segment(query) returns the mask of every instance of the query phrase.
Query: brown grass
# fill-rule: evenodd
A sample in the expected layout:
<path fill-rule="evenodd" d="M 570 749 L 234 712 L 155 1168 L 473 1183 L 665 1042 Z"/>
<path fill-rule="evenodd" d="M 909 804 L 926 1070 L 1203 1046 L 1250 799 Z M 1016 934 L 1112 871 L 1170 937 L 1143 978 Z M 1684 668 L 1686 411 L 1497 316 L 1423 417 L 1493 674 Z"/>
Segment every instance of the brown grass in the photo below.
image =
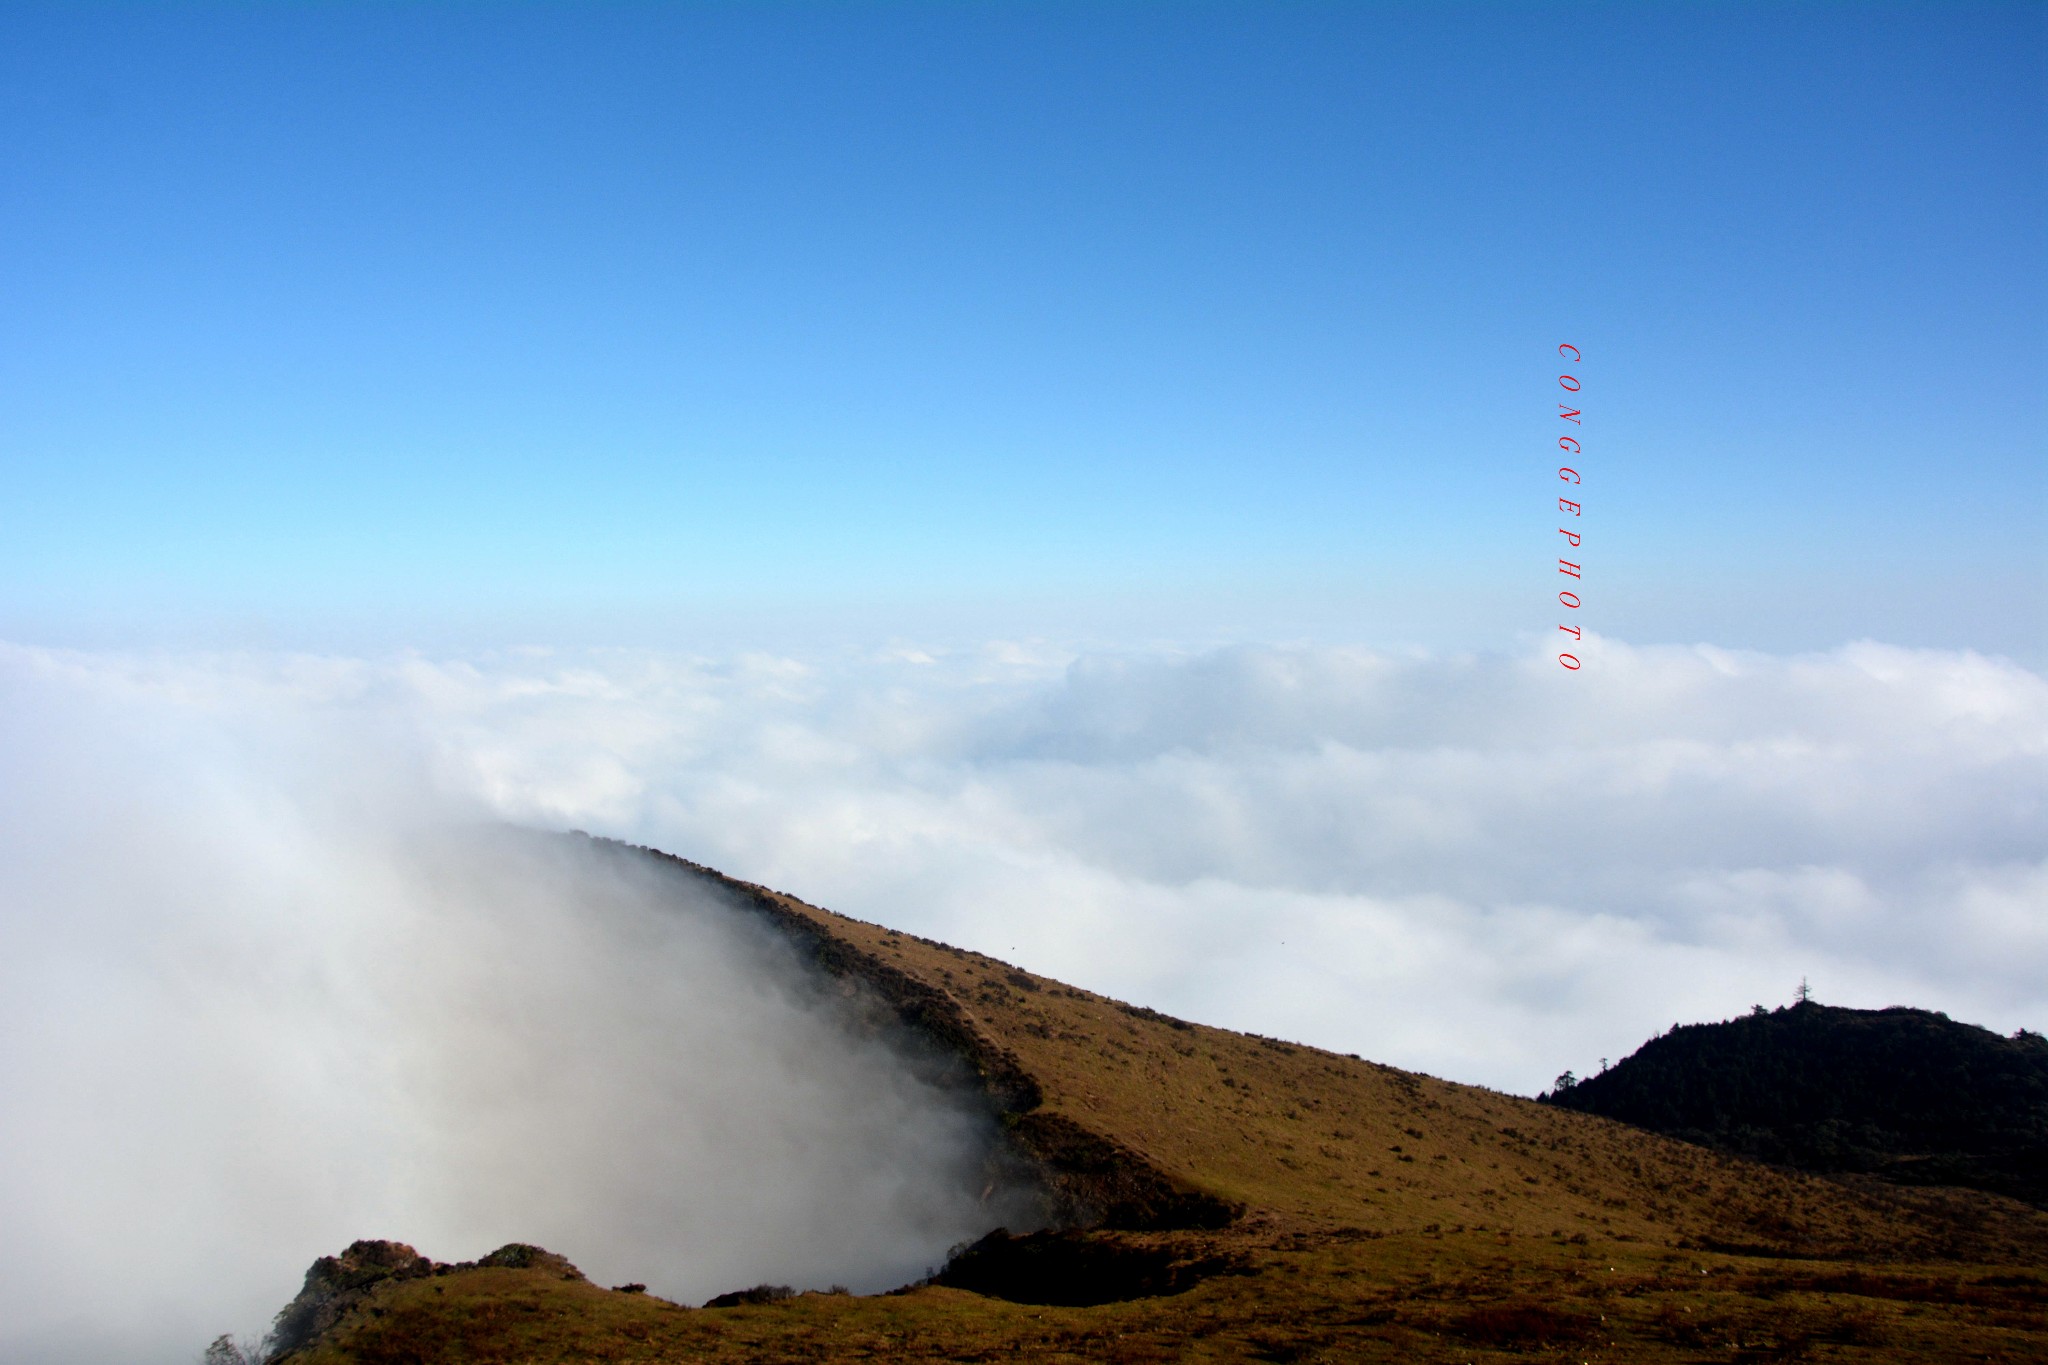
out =
<path fill-rule="evenodd" d="M 1875 1278 L 1879 1296 L 1806 1287 L 1830 1266 L 1650 1253 L 1637 1246 L 1562 1248 L 1548 1238 L 1504 1245 L 1493 1236 L 1315 1240 L 1307 1247 L 1256 1250 L 1253 1274 L 1206 1280 L 1185 1294 L 1084 1308 L 1021 1305 L 940 1287 L 872 1298 L 809 1294 L 766 1305 L 718 1310 L 690 1309 L 534 1272 L 490 1269 L 386 1285 L 305 1361 L 305 1365 L 513 1365 L 517 1362 L 606 1362 L 993 1361 L 1310 1361 L 1459 1362 L 1566 1359 L 1656 1363 L 1764 1360 L 1927 1362 L 2041 1360 L 2048 1324 L 2038 1297 L 2021 1288 L 1984 1285 L 1961 1267 L 1916 1267 L 1911 1274 Z"/>
<path fill-rule="evenodd" d="M 305 1365 L 734 1361 L 1586 1361 L 2044 1361 L 2048 1352 L 2048 1215 L 1994 1196 L 1830 1180 L 1761 1166 L 1591 1117 L 1303 1046 L 1171 1020 L 960 950 L 834 914 L 694 868 L 805 940 L 823 969 L 915 1007 L 1005 1095 L 1037 1095 L 1022 1123 L 1098 1141 L 1165 1183 L 1240 1204 L 1244 1215 L 1225 1228 L 1094 1234 L 1184 1264 L 1229 1265 L 1183 1292 L 1082 1307 L 1016 1303 L 936 1285 L 886 1297 L 805 1294 L 775 1303 L 701 1311 L 528 1270 L 488 1269 L 383 1286 L 312 1354 Z"/>

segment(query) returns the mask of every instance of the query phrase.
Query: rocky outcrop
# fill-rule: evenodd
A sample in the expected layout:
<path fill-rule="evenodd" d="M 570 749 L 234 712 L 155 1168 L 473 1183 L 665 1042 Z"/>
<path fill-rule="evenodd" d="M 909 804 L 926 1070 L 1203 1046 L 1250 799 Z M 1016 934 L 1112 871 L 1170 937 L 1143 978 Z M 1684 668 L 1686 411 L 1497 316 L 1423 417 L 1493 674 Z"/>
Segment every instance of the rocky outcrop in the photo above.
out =
<path fill-rule="evenodd" d="M 338 1256 L 322 1256 L 309 1267 L 301 1291 L 278 1315 L 272 1332 L 270 1362 L 288 1358 L 320 1337 L 366 1297 L 373 1286 L 386 1280 L 418 1278 L 433 1274 L 436 1264 L 406 1244 L 380 1240 L 357 1240 Z"/>
<path fill-rule="evenodd" d="M 312 1345 L 368 1297 L 381 1284 L 489 1267 L 553 1271 L 563 1279 L 584 1279 L 582 1273 L 564 1257 L 529 1244 L 512 1242 L 473 1262 L 441 1263 L 432 1261 L 407 1244 L 381 1240 L 358 1240 L 337 1256 L 322 1256 L 309 1268 L 301 1291 L 278 1315 L 270 1337 L 266 1364 L 285 1361 Z"/>

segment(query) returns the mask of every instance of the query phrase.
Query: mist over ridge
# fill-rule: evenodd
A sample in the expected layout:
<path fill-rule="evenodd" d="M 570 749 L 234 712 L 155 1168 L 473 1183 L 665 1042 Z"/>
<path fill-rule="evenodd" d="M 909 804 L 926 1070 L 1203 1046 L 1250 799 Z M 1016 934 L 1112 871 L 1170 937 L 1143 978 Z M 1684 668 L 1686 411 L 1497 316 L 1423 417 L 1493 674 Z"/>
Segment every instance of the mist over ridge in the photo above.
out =
<path fill-rule="evenodd" d="M 1802 974 L 1843 1004 L 1921 1003 L 2007 1031 L 2043 1018 L 2048 683 L 2009 661 L 1869 644 L 1795 657 L 1603 644 L 1605 667 L 1562 691 L 1536 659 L 1263 648 L 1079 656 L 1038 644 L 807 657 L 532 652 L 458 659 L 0 651 L 6 1020 L 3 1214 L 28 1234 L 7 1250 L 9 1353 L 60 1361 L 91 1319 L 80 1285 L 132 1284 L 140 1334 L 186 1343 L 261 1325 L 307 1260 L 359 1236 L 402 1236 L 443 1259 L 536 1240 L 607 1276 L 699 1295 L 762 1279 L 882 1283 L 916 1274 L 982 1219 L 956 1201 L 975 1146 L 971 1117 L 921 1099 L 915 1077 L 845 1040 L 759 942 L 692 917 L 649 918 L 645 888 L 494 841 L 492 823 L 581 828 L 659 846 L 834 907 L 1175 1013 L 1523 1091 L 1671 1024 L 1786 996 Z M 146 1358 L 109 1337 L 85 1352 L 94 1359 Z"/>
<path fill-rule="evenodd" d="M 247 715 L 237 686 L 203 698 L 178 685 L 139 694 L 126 678 L 71 679 L 18 667 L 6 675 L 5 863 L 0 863 L 1 1005 L 0 1221 L 0 1357 L 37 1363 L 187 1360 L 223 1329 L 258 1336 L 312 1258 L 359 1237 L 398 1233 L 446 1258 L 472 1257 L 515 1239 L 558 1246 L 605 1283 L 635 1280 L 686 1301 L 762 1280 L 875 1291 L 915 1278 L 958 1242 L 1030 1217 L 987 1177 L 992 1120 L 932 1067 L 868 1025 L 772 932 L 732 911 L 714 890 L 587 840 L 508 828 L 474 804 L 439 795 L 373 725 L 314 733 L 283 714 Z"/>

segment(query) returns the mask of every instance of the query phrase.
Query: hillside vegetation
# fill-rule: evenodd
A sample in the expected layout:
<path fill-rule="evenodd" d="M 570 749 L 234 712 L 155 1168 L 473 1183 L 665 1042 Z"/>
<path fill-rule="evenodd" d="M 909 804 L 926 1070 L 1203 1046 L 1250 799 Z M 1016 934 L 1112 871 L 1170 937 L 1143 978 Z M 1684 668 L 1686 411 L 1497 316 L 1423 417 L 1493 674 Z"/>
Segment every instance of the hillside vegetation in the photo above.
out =
<path fill-rule="evenodd" d="M 1582 1112 L 1599 1114 L 1708 1146 L 1810 1170 L 1869 1172 L 1900 1183 L 1958 1185 L 1990 1190 L 2048 1208 L 2048 1038 L 2025 1031 L 2010 1038 L 1918 1009 L 1853 1010 L 1806 1001 L 1720 1023 L 1676 1026 L 1611 1069 L 1553 1092 L 1551 1103 Z"/>
<path fill-rule="evenodd" d="M 615 857 L 659 859 L 677 875 L 721 888 L 736 911 L 772 922 L 815 968 L 966 1065 L 1003 1127 L 1015 1166 L 1041 1185 L 1058 1230 L 986 1238 L 927 1283 L 883 1296 L 757 1294 L 724 1308 L 688 1308 L 629 1290 L 606 1290 L 532 1248 L 513 1248 L 468 1268 L 438 1267 L 390 1244 L 359 1243 L 351 1270 L 336 1260 L 293 1311 L 321 1327 L 287 1357 L 297 1365 L 439 1362 L 968 1360 L 1263 1361 L 2028 1361 L 2048 1358 L 2048 1214 L 1993 1195 L 1786 1170 L 1564 1107 L 1464 1086 L 1293 1043 L 1208 1028 L 1072 988 L 987 957 L 844 917 L 660 853 L 611 845 Z M 348 1278 L 346 1303 L 326 1287 Z"/>

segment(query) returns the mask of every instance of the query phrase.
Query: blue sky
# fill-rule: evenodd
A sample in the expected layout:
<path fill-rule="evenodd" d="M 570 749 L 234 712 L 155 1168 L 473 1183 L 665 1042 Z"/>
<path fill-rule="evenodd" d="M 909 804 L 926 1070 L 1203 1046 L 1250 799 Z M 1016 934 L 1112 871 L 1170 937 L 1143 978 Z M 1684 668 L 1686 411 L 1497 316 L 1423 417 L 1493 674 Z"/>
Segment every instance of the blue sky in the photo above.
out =
<path fill-rule="evenodd" d="M 2037 6 L 1258 5 L 4 5 L 0 15 L 0 634 L 34 643 L 643 642 L 860 631 L 1330 639 L 1504 649 L 1547 630 L 1555 343 L 1586 351 L 1588 625 L 1628 639 L 1811 649 L 1861 637 L 2044 657 L 2048 562 L 2048 12 Z"/>

